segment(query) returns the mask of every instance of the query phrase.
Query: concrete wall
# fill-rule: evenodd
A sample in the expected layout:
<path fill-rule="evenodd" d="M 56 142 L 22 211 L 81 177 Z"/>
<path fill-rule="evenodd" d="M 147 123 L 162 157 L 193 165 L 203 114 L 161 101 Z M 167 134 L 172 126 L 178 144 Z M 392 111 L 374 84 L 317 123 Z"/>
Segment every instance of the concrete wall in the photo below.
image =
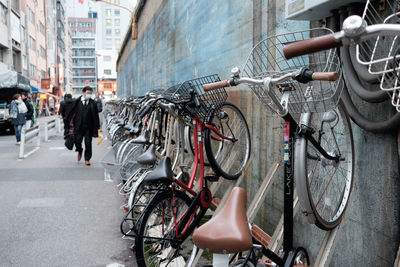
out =
<path fill-rule="evenodd" d="M 276 34 L 307 28 L 309 24 L 305 22 L 289 21 L 284 20 L 284 1 L 266 0 L 243 1 L 237 0 L 225 1 L 167 0 L 163 1 L 147 0 L 139 18 L 138 27 L 138 41 L 129 40 L 120 57 L 118 68 L 118 91 L 120 96 L 133 95 L 140 95 L 150 89 L 209 74 L 218 73 L 222 79 L 229 77 L 231 68 L 235 66 L 242 67 L 252 47 L 263 38 Z M 350 205 L 345 220 L 341 227 L 330 266 L 392 266 L 399 243 L 400 180 L 396 138 L 397 133 L 382 135 L 369 134 L 353 124 L 356 157 L 355 182 Z M 282 159 L 282 121 L 265 110 L 245 86 L 230 91 L 229 100 L 239 106 L 247 118 L 252 136 L 252 163 L 243 185 L 247 189 L 249 201 L 254 195 L 272 163 Z M 268 194 L 264 205 L 258 214 L 257 221 L 271 236 L 280 218 L 283 206 L 282 195 L 282 169 Z M 314 226 L 308 224 L 302 214 L 296 214 L 295 219 L 295 245 L 307 247 L 313 264 L 325 233 Z M 389 106 L 369 106 L 359 103 L 366 112 L 384 117 L 391 111 Z"/>

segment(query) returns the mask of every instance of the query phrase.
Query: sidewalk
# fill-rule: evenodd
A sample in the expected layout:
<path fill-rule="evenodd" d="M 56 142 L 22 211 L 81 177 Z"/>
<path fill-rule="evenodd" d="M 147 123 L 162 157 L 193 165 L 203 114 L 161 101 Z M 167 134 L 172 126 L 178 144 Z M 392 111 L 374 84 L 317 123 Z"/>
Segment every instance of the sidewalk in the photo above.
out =
<path fill-rule="evenodd" d="M 19 147 L 15 145 L 15 135 L 0 136 L 0 195 L 2 199 L 0 203 L 0 244 L 8 244 L 0 247 L 0 266 L 104 266 L 117 263 L 123 266 L 135 266 L 135 259 L 129 248 L 131 241 L 122 240 L 119 230 L 119 225 L 123 216 L 123 211 L 119 209 L 123 202 L 114 183 L 105 181 L 104 170 L 99 162 L 110 145 L 108 141 L 104 141 L 101 145 L 97 145 L 97 139 L 93 139 L 93 151 L 92 166 L 85 166 L 83 161 L 77 162 L 77 153 L 65 149 L 62 133 L 55 134 L 53 128 L 49 143 L 42 140 L 40 149 L 26 159 L 18 159 L 18 151 Z M 40 123 L 53 118 L 42 117 Z"/>

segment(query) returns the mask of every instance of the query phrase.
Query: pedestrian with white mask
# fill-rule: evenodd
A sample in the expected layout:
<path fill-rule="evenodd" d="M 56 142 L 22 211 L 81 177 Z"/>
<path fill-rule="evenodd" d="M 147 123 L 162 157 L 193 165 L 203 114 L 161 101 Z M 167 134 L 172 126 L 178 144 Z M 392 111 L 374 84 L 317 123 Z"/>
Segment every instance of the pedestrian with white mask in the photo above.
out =
<path fill-rule="evenodd" d="M 22 99 L 21 95 L 19 94 L 15 94 L 12 101 L 11 102 L 9 112 L 11 118 L 11 122 L 14 127 L 16 139 L 16 145 L 20 145 L 21 143 L 21 136 L 22 128 L 25 123 L 25 117 L 28 110 Z"/>
<path fill-rule="evenodd" d="M 92 93 L 93 91 L 91 87 L 87 86 L 82 89 L 83 95 L 76 99 L 73 111 L 69 115 L 67 119 L 67 123 L 69 124 L 69 133 L 74 134 L 75 138 L 75 146 L 78 153 L 77 158 L 80 162 L 82 155 L 83 150 L 82 145 L 83 138 L 85 143 L 85 151 L 84 155 L 85 161 L 85 165 L 89 166 L 91 165 L 90 160 L 92 156 L 92 137 L 98 137 L 99 123 L 99 117 L 96 102 L 92 98 Z"/>

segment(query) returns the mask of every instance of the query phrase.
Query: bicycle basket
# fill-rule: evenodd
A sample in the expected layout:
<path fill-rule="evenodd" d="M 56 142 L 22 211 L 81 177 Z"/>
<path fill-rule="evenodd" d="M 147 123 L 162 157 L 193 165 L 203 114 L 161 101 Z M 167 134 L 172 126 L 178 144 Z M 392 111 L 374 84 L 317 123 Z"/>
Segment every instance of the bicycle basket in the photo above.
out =
<path fill-rule="evenodd" d="M 289 112 L 293 114 L 309 112 L 321 112 L 329 110 L 337 106 L 343 87 L 343 82 L 340 62 L 335 49 L 332 49 L 298 57 L 288 60 L 284 56 L 282 52 L 284 46 L 292 42 L 320 36 L 332 33 L 331 30 L 324 28 L 317 28 L 309 30 L 301 31 L 273 36 L 266 39 L 257 44 L 252 50 L 243 69 L 245 76 L 259 79 L 267 77 L 279 77 L 287 73 L 299 70 L 304 66 L 315 72 L 337 72 L 339 76 L 338 80 L 333 82 L 319 81 L 313 81 L 307 84 L 302 84 L 294 80 L 287 81 L 271 89 L 273 94 L 279 99 L 281 98 L 283 89 L 290 91 L 288 106 Z M 268 90 L 262 86 L 249 85 L 257 97 L 265 107 L 273 112 L 278 110 L 276 106 L 272 101 L 268 94 Z"/>
<path fill-rule="evenodd" d="M 387 35 L 381 35 L 365 40 L 356 46 L 357 59 L 361 64 L 368 65 L 368 70 L 369 72 L 378 76 L 380 80 L 380 89 L 387 91 L 391 98 L 391 102 L 398 112 L 400 112 L 400 86 L 399 82 L 400 74 L 400 40 L 399 36 Z M 377 24 L 399 24 L 400 22 L 399 1 L 372 1 L 368 0 L 366 4 L 363 16 L 368 25 Z"/>
<path fill-rule="evenodd" d="M 225 88 L 216 89 L 205 92 L 204 91 L 201 85 L 214 82 L 221 80 L 217 74 L 212 74 L 214 75 L 210 75 L 186 81 L 167 90 L 164 94 L 179 100 L 190 99 L 192 90 L 198 96 L 199 104 L 191 103 L 186 106 L 187 110 L 192 114 L 190 115 L 196 115 L 201 118 L 206 117 L 209 111 L 219 107 L 221 103 L 225 102 L 228 96 Z"/>
<path fill-rule="evenodd" d="M 380 74 L 384 73 L 385 63 L 389 58 L 389 55 L 395 36 L 376 36 L 369 38 L 362 41 L 356 45 L 356 50 L 357 60 L 359 63 L 368 67 L 368 71 L 372 74 Z M 375 1 L 367 0 L 362 17 L 367 23 L 367 25 L 390 23 L 397 23 L 398 18 L 394 13 L 398 11 L 398 5 L 397 1 Z"/>

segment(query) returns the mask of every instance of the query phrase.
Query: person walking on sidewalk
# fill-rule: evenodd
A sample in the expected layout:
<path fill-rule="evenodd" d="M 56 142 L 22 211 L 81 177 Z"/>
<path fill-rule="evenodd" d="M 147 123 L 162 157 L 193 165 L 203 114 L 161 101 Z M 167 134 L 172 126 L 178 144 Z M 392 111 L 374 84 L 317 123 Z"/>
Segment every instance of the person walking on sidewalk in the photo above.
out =
<path fill-rule="evenodd" d="M 64 125 L 64 136 L 66 136 L 67 135 L 69 130 L 69 126 L 67 122 L 68 115 L 69 115 L 74 107 L 74 101 L 71 94 L 65 94 L 64 99 L 60 104 L 59 115 L 62 117 Z"/>
<path fill-rule="evenodd" d="M 92 87 L 87 86 L 82 89 L 83 95 L 76 100 L 72 114 L 67 122 L 69 122 L 69 126 L 73 127 L 73 131 L 75 136 L 75 146 L 78 153 L 77 159 L 80 161 L 82 156 L 83 149 L 82 148 L 82 142 L 84 137 L 85 143 L 85 151 L 84 155 L 85 161 L 85 165 L 90 166 L 90 160 L 92 156 L 92 137 L 98 137 L 99 123 L 99 118 L 98 114 L 97 105 L 95 101 L 91 98 L 92 94 Z"/>
<path fill-rule="evenodd" d="M 29 100 L 28 94 L 24 92 L 21 96 L 24 103 L 27 109 L 27 111 L 25 117 L 26 122 L 25 124 L 25 128 L 27 129 L 31 128 L 32 124 L 32 119 L 34 111 L 33 106 L 30 99 Z"/>
<path fill-rule="evenodd" d="M 22 99 L 20 94 L 15 94 L 12 101 L 11 101 L 9 113 L 12 121 L 11 122 L 14 127 L 16 139 L 16 145 L 20 145 L 22 128 L 25 123 L 25 118 L 27 110 L 28 111 Z"/>

